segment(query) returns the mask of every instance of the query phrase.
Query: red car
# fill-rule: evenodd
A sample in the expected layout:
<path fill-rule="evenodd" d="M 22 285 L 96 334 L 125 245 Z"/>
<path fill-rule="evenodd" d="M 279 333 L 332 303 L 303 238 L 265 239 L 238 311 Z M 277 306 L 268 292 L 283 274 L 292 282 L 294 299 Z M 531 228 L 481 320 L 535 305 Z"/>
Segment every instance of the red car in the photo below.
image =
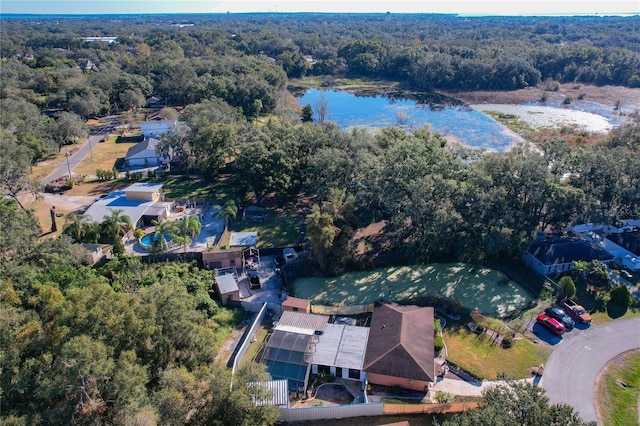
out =
<path fill-rule="evenodd" d="M 565 328 L 560 322 L 553 318 L 545 314 L 540 314 L 537 318 L 537 323 L 538 323 L 545 327 L 554 334 L 560 336 L 565 332 Z"/>

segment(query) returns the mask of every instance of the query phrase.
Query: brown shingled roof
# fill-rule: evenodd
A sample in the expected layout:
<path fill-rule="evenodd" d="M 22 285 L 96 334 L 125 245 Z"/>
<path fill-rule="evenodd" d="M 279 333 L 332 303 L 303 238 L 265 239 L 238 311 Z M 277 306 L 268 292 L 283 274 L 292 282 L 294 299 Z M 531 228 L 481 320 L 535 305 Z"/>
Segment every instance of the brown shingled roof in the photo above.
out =
<path fill-rule="evenodd" d="M 393 303 L 376 306 L 372 315 L 370 331 L 363 368 L 367 372 L 418 380 L 435 381 L 434 352 L 434 311 L 432 307 L 402 306 Z"/>

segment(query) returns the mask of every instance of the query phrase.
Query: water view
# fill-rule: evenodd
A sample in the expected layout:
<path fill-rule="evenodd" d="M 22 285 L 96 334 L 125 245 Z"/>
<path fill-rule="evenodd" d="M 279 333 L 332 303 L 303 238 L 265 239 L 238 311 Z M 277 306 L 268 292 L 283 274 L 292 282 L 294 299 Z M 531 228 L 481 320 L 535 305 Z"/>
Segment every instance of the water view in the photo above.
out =
<path fill-rule="evenodd" d="M 521 139 L 516 134 L 486 115 L 454 99 L 435 94 L 418 96 L 411 99 L 392 94 L 354 93 L 344 91 L 308 89 L 298 100 L 302 106 L 310 104 L 316 112 L 318 99 L 324 96 L 328 109 L 325 120 L 334 122 L 343 129 L 356 126 L 371 127 L 397 126 L 413 130 L 425 128 L 438 132 L 449 139 L 453 139 L 462 144 L 491 151 L 504 151 Z"/>
<path fill-rule="evenodd" d="M 425 128 L 438 132 L 447 138 L 468 146 L 485 150 L 502 152 L 521 140 L 519 136 L 487 115 L 482 111 L 496 111 L 515 115 L 533 127 L 571 125 L 593 132 L 604 132 L 621 123 L 614 117 L 601 113 L 607 109 L 599 104 L 592 105 L 589 111 L 579 111 L 574 109 L 551 106 L 524 105 L 475 105 L 471 107 L 457 100 L 436 94 L 408 94 L 388 93 L 382 94 L 369 91 L 351 93 L 346 91 L 309 89 L 297 99 L 301 105 L 311 105 L 318 120 L 317 111 L 318 100 L 325 98 L 327 109 L 325 120 L 334 122 L 343 129 L 356 126 L 365 127 L 379 127 L 396 126 L 410 130 Z"/>

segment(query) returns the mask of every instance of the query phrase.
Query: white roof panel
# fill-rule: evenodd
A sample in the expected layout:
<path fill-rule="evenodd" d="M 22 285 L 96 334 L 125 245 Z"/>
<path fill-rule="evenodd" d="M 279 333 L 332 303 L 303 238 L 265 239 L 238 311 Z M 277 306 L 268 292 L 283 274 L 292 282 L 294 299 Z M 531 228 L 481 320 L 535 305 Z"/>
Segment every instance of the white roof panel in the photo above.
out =
<path fill-rule="evenodd" d="M 229 247 L 249 247 L 257 245 L 258 236 L 257 232 L 233 232 L 230 234 Z"/>

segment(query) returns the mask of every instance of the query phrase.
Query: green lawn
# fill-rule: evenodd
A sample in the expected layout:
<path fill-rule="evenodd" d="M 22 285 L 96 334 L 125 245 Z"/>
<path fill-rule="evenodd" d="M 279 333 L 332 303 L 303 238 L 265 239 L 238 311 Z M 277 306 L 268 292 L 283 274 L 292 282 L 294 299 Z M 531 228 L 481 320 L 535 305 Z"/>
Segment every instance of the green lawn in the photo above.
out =
<path fill-rule="evenodd" d="M 536 345 L 525 339 L 517 339 L 511 348 L 505 349 L 486 334 L 477 334 L 473 333 L 463 326 L 451 327 L 446 326 L 444 330 L 444 338 L 448 353 L 448 360 L 477 377 L 491 380 L 495 380 L 500 373 L 504 373 L 508 378 L 524 378 L 530 376 L 530 368 L 544 364 L 553 349 L 544 345 Z"/>
<path fill-rule="evenodd" d="M 599 413 L 601 417 L 602 424 L 615 426 L 638 425 L 638 399 L 640 395 L 640 351 L 635 351 L 623 355 L 618 361 L 618 359 L 607 366 L 598 390 L 599 400 Z M 619 386 L 620 381 L 625 383 L 626 387 Z"/>
<path fill-rule="evenodd" d="M 234 200 L 245 195 L 243 186 L 236 181 L 233 177 L 227 176 L 222 176 L 213 182 L 200 178 L 189 178 L 182 176 L 170 176 L 161 181 L 164 185 L 163 189 L 167 197 L 172 198 L 185 198 L 204 199 L 223 204 L 227 200 L 231 199 Z"/>
<path fill-rule="evenodd" d="M 319 277 L 305 277 L 297 279 L 293 284 L 295 296 L 311 300 L 313 304 L 328 305 L 359 305 L 372 303 L 381 299 L 393 301 L 413 300 L 425 296 L 445 298 L 456 301 L 469 310 L 480 309 L 484 315 L 502 317 L 517 309 L 525 307 L 532 301 L 532 297 L 522 288 L 514 282 L 507 279 L 504 274 L 494 269 L 459 263 L 432 264 L 385 268 L 368 271 L 357 271 L 347 273 L 338 277 L 323 278 Z"/>
<path fill-rule="evenodd" d="M 231 223 L 230 229 L 235 232 L 257 232 L 259 237 L 257 248 L 274 247 L 286 247 L 298 245 L 300 242 L 300 233 L 296 224 L 295 216 L 293 211 L 279 209 L 277 210 L 268 210 L 267 220 L 260 222 L 256 222 L 236 220 Z"/>

